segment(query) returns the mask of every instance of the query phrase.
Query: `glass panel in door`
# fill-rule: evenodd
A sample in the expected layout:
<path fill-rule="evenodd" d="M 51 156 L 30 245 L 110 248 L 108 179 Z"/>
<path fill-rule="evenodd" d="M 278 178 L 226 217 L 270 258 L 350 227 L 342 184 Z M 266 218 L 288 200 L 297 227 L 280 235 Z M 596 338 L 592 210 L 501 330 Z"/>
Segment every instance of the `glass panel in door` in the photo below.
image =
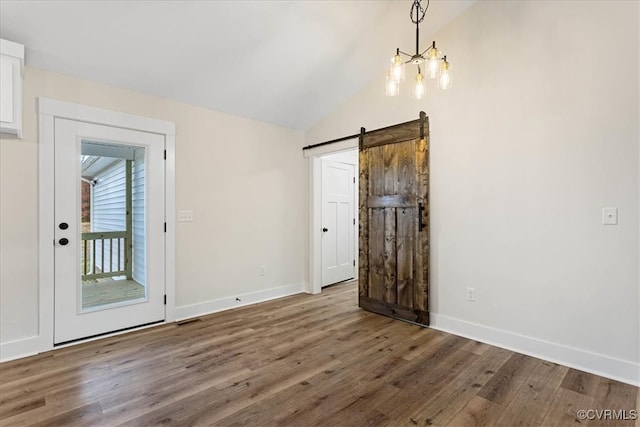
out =
<path fill-rule="evenodd" d="M 80 282 L 80 302 L 82 311 L 108 308 L 119 305 L 144 301 L 146 296 L 145 217 L 145 148 L 111 144 L 83 140 L 81 146 L 81 213 Z"/>

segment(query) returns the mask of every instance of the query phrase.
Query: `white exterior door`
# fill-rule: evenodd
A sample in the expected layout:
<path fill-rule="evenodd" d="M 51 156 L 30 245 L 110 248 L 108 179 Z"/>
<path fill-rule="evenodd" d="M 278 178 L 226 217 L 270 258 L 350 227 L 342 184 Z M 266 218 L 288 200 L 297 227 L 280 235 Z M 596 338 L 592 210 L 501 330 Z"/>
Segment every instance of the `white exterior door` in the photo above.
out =
<path fill-rule="evenodd" d="M 165 320 L 164 227 L 164 153 L 165 143 L 163 135 L 57 118 L 55 122 L 54 149 L 55 174 L 54 181 L 54 237 L 54 343 L 57 344 Z M 104 221 L 114 224 L 112 229 L 92 229 L 90 210 L 99 208 Z M 114 197 L 101 199 L 100 206 L 92 206 L 94 195 L 107 182 Z M 114 162 L 124 162 L 121 176 L 108 175 L 106 171 L 111 171 Z M 90 191 L 90 196 L 83 197 L 83 192 Z"/>
<path fill-rule="evenodd" d="M 322 277 L 321 281 L 323 286 L 354 278 L 355 265 L 354 244 L 354 229 L 355 225 L 354 218 L 355 188 L 354 177 L 355 169 L 354 165 L 342 163 L 322 158 L 322 190 L 321 194 L 322 216 Z"/>

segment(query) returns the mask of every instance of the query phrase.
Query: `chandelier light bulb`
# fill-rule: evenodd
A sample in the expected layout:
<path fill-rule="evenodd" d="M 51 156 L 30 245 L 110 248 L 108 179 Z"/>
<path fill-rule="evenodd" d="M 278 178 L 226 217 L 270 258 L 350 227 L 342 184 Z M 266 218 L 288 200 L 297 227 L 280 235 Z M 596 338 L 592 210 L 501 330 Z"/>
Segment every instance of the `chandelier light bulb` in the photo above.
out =
<path fill-rule="evenodd" d="M 391 72 L 387 74 L 386 81 L 386 95 L 389 96 L 397 96 L 399 93 L 399 84 L 393 77 Z"/>
<path fill-rule="evenodd" d="M 427 70 L 427 76 L 431 79 L 436 78 L 440 70 L 440 59 L 441 52 L 437 49 L 435 45 L 435 40 L 432 45 L 427 52 L 427 60 L 426 58 L 427 64 L 426 66 Z"/>
<path fill-rule="evenodd" d="M 446 56 L 445 56 L 441 65 L 440 66 L 440 70 L 439 85 L 441 89 L 445 90 L 450 88 L 452 83 L 451 75 L 449 68 L 449 64 L 446 60 Z"/>
<path fill-rule="evenodd" d="M 421 72 L 419 67 L 418 69 L 418 73 L 416 76 L 416 82 L 415 91 L 414 95 L 415 99 L 419 100 L 423 98 L 425 94 L 425 90 L 423 74 L 422 76 Z"/>
<path fill-rule="evenodd" d="M 394 80 L 399 83 L 405 80 L 405 64 L 400 54 L 398 49 L 395 56 L 391 60 L 391 74 Z"/>

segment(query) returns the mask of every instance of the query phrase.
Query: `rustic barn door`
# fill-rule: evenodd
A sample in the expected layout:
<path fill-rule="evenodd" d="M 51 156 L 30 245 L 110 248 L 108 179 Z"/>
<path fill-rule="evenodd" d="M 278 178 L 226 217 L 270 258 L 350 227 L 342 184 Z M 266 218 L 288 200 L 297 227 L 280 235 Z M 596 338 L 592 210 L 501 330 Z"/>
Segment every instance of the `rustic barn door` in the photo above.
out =
<path fill-rule="evenodd" d="M 419 118 L 421 119 L 366 133 L 363 127 L 360 137 L 359 228 L 359 306 L 366 310 L 407 321 L 427 326 L 429 322 L 428 307 L 429 273 L 428 134 L 428 119 L 422 111 Z"/>

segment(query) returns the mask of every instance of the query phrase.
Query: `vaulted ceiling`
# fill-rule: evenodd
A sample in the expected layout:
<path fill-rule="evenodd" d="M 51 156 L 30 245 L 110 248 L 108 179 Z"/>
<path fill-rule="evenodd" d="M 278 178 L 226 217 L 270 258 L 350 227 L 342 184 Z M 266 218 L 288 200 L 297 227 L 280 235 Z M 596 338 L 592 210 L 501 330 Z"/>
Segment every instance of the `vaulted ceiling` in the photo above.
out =
<path fill-rule="evenodd" d="M 26 45 L 26 65 L 179 101 L 251 119 L 302 130 L 306 129 L 384 72 L 396 47 L 408 50 L 415 44 L 415 31 L 409 19 L 410 0 L 241 1 L 57 1 L 23 1 L 1 0 L 0 5 L 0 37 Z M 432 0 L 424 23 L 421 27 L 422 42 L 426 45 L 431 35 L 475 2 L 471 0 L 436 1 Z"/>

